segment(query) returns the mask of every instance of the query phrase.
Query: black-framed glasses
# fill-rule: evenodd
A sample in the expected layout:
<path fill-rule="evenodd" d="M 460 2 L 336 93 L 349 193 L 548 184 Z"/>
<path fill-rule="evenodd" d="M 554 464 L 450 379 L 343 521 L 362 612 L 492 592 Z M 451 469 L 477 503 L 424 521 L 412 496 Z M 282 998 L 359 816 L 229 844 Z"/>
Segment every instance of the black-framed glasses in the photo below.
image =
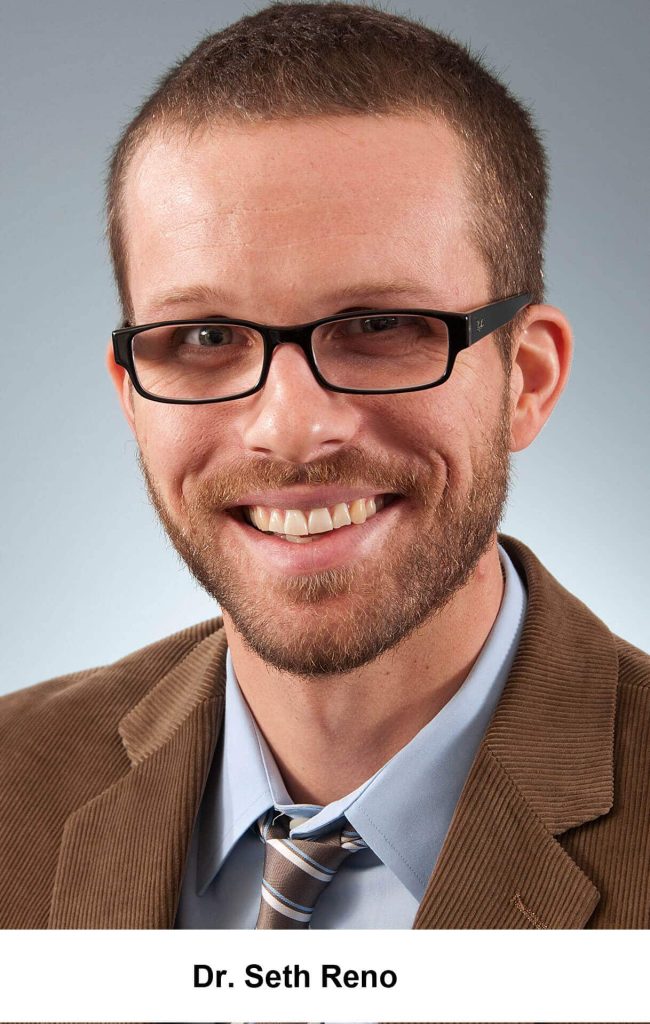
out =
<path fill-rule="evenodd" d="M 279 344 L 290 343 L 300 346 L 318 383 L 330 391 L 359 394 L 393 394 L 424 390 L 441 385 L 450 377 L 458 353 L 511 321 L 519 311 L 531 302 L 531 295 L 522 293 L 464 313 L 417 309 L 365 310 L 341 314 L 292 327 L 273 327 L 242 320 L 221 317 L 161 322 L 117 329 L 112 334 L 115 362 L 126 369 L 137 392 L 149 400 L 177 404 L 215 403 L 246 397 L 260 390 L 266 382 L 274 350 Z"/>

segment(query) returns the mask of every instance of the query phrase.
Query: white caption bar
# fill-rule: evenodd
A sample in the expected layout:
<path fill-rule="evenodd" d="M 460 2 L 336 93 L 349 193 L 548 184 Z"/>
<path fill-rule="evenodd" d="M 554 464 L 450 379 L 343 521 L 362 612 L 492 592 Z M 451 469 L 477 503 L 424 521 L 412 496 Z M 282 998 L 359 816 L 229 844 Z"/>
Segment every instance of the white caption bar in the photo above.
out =
<path fill-rule="evenodd" d="M 0 1020 L 20 1022 L 166 1022 L 265 1021 L 378 1022 L 429 1021 L 628 1022 L 650 1022 L 650 998 L 647 980 L 647 931 L 311 931 L 307 932 L 193 931 L 0 931 Z"/>

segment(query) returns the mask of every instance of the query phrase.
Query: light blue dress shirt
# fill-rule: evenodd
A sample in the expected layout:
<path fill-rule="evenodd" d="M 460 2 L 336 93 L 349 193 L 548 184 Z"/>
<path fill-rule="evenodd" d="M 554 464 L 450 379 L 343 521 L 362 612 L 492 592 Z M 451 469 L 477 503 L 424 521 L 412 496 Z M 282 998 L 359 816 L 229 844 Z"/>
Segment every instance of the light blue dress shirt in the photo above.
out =
<path fill-rule="evenodd" d="M 367 843 L 368 849 L 348 857 L 320 898 L 312 918 L 311 928 L 410 928 L 441 849 L 468 773 L 507 679 L 520 638 L 526 607 L 526 589 L 504 548 L 498 548 L 505 575 L 504 595 L 497 618 L 479 655 L 462 686 L 434 718 L 379 771 L 350 794 L 324 807 L 292 804 L 275 761 L 241 693 L 228 651 L 224 728 L 213 761 L 191 841 L 175 928 L 255 928 L 259 906 L 265 847 L 251 825 L 272 806 L 290 816 L 310 819 L 290 832 L 293 838 L 326 832 L 344 816 Z"/>

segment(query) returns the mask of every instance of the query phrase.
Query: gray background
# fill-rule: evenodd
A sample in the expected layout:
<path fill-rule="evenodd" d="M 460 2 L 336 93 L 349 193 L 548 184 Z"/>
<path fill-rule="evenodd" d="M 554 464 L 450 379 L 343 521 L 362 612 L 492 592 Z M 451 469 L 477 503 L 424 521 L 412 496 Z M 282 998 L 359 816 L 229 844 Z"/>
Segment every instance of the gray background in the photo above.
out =
<path fill-rule="evenodd" d="M 12 690 L 64 672 L 104 664 L 184 626 L 216 614 L 216 607 L 181 567 L 150 510 L 135 461 L 135 447 L 104 368 L 104 347 L 118 314 L 103 241 L 102 184 L 108 152 L 119 131 L 165 69 L 207 33 L 262 5 L 242 2 L 119 0 L 104 4 L 82 0 L 1 0 L 2 190 L 2 482 L 0 561 L 2 582 L 0 690 Z M 554 574 L 617 632 L 643 648 L 650 646 L 648 512 L 648 404 L 647 114 L 650 5 L 644 0 L 422 0 L 390 8 L 421 17 L 481 51 L 521 98 L 533 105 L 550 152 L 553 186 L 547 256 L 548 298 L 567 312 L 575 330 L 576 357 L 569 387 L 545 430 L 530 449 L 516 457 L 514 487 L 504 528 L 529 544 Z"/>

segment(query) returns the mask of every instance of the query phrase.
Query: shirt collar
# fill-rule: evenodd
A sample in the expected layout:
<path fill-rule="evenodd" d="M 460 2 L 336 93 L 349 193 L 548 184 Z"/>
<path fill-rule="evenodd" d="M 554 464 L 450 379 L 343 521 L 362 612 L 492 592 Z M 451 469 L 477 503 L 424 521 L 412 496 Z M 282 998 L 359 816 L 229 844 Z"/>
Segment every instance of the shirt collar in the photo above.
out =
<path fill-rule="evenodd" d="M 291 831 L 294 837 L 318 834 L 345 817 L 375 853 L 418 900 L 422 898 L 469 770 L 507 679 L 518 644 L 525 614 L 527 592 L 506 551 L 499 545 L 499 552 L 506 579 L 502 604 L 486 642 L 462 686 L 437 715 L 379 771 L 350 794 L 324 807 L 292 804 L 272 754 L 258 729 L 239 687 L 228 650 L 225 711 L 221 750 L 216 752 L 201 808 L 198 840 L 198 892 L 203 894 L 237 841 L 256 819 L 272 806 L 308 821 Z"/>

